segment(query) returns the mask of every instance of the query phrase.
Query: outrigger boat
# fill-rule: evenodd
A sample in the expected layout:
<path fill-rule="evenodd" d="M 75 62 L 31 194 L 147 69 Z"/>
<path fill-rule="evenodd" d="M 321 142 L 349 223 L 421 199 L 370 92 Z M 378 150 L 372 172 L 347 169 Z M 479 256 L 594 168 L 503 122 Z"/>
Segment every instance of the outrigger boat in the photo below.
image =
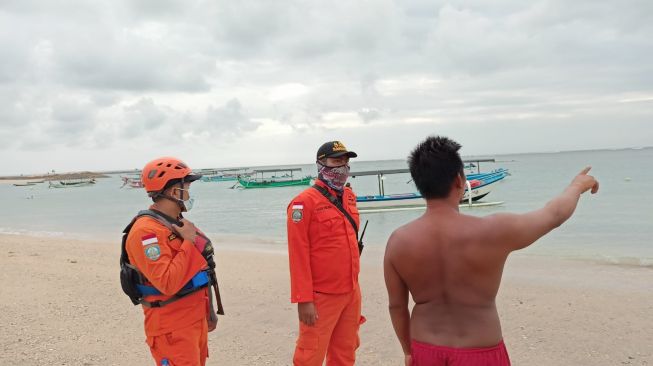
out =
<path fill-rule="evenodd" d="M 58 183 L 54 183 L 51 181 L 49 181 L 49 188 L 68 188 L 86 186 L 92 185 L 96 183 L 95 178 L 90 178 L 92 179 L 86 179 L 71 181 L 59 181 Z"/>
<path fill-rule="evenodd" d="M 123 185 L 119 188 L 123 188 L 124 186 L 128 186 L 131 188 L 144 188 L 144 185 L 139 174 L 136 176 L 121 176 L 121 180 L 123 181 Z"/>
<path fill-rule="evenodd" d="M 23 187 L 24 186 L 32 186 L 37 184 L 34 182 L 25 182 L 23 183 L 13 183 L 13 186 Z"/>
<path fill-rule="evenodd" d="M 198 171 L 202 176 L 201 181 L 207 182 L 237 181 L 239 176 L 246 177 L 252 173 L 248 173 L 248 168 L 232 168 L 230 169 L 205 169 Z"/>
<path fill-rule="evenodd" d="M 253 170 L 253 171 L 251 176 L 238 176 L 238 181 L 241 187 L 246 189 L 255 188 L 269 188 L 278 187 L 297 186 L 310 185 L 310 183 L 313 178 L 310 176 L 306 176 L 299 178 L 296 177 L 295 172 L 300 172 L 303 170 L 298 167 L 292 167 L 294 168 L 266 169 Z M 282 175 L 277 175 L 278 173 L 282 173 Z"/>
<path fill-rule="evenodd" d="M 393 174 L 402 174 L 409 173 L 409 169 L 394 169 L 390 170 L 385 170 L 354 172 L 349 173 L 353 178 L 361 176 L 377 176 L 379 191 L 378 195 L 357 196 L 357 203 L 359 210 L 367 212 L 375 212 L 420 209 L 425 207 L 426 202 L 419 193 L 386 194 L 384 181 L 386 175 Z M 508 170 L 503 168 L 486 173 L 481 173 L 467 174 L 467 188 L 461 201 L 461 206 L 470 207 L 489 206 L 502 204 L 504 202 L 480 202 L 480 200 L 488 195 L 491 191 L 491 185 L 502 180 L 509 175 Z M 476 162 L 476 167 L 480 167 L 480 162 L 493 162 L 495 159 L 481 159 L 479 160 L 466 160 L 465 163 Z"/>

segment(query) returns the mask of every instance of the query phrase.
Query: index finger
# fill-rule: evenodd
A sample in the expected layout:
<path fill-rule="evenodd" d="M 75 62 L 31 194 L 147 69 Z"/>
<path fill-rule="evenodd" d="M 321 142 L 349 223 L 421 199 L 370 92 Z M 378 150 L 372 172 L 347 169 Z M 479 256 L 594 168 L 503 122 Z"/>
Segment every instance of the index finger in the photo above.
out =
<path fill-rule="evenodd" d="M 580 175 L 585 175 L 591 170 L 591 166 L 588 166 L 584 168 L 579 174 Z"/>

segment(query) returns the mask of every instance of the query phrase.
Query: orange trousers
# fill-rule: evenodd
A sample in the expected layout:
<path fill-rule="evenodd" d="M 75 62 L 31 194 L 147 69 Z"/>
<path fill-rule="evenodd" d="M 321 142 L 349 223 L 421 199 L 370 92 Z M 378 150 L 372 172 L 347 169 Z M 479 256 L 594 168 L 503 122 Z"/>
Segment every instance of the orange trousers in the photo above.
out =
<path fill-rule="evenodd" d="M 299 334 L 296 345 L 293 361 L 294 366 L 322 366 L 325 358 L 328 366 L 352 366 L 355 362 L 355 353 L 360 343 L 358 333 L 360 325 L 366 320 L 361 315 L 361 296 L 360 289 L 358 285 L 352 292 L 344 294 L 334 294 L 314 293 L 314 301 L 318 318 L 313 326 L 308 326 L 300 321 Z"/>
<path fill-rule="evenodd" d="M 161 365 L 161 360 L 167 358 L 170 366 L 204 366 L 208 355 L 208 327 L 206 319 L 201 319 L 191 325 L 162 335 L 151 337 L 147 337 L 146 341 L 150 348 L 151 353 L 155 360 L 157 366 Z"/>

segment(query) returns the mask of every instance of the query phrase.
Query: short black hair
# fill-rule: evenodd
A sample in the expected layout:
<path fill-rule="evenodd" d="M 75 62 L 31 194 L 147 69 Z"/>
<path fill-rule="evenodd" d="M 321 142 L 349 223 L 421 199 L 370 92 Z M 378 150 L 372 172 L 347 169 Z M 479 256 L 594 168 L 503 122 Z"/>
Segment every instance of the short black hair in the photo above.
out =
<path fill-rule="evenodd" d="M 462 145 L 446 137 L 440 136 L 430 136 L 416 146 L 408 158 L 408 163 L 413 180 L 422 196 L 426 199 L 433 199 L 444 198 L 448 196 L 453 182 L 458 175 L 464 175 L 464 166 L 461 158 L 458 152 Z"/>

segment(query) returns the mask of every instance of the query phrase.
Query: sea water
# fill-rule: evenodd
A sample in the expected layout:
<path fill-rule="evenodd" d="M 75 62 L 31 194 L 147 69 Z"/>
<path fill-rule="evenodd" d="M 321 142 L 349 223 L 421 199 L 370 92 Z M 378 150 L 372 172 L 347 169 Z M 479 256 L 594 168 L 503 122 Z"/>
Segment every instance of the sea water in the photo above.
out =
<path fill-rule="evenodd" d="M 623 264 L 653 266 L 653 148 L 645 149 L 610 150 L 496 156 L 496 163 L 481 163 L 481 171 L 490 171 L 499 168 L 509 169 L 511 175 L 493 186 L 492 192 L 483 201 L 504 202 L 500 205 L 460 210 L 467 214 L 482 216 L 502 212 L 523 213 L 543 207 L 546 202 L 562 191 L 576 174 L 587 165 L 593 166 L 591 173 L 600 181 L 600 194 L 582 197 L 575 214 L 569 221 L 524 251 L 531 254 L 592 259 Z M 143 190 L 124 187 L 119 175 L 113 175 L 91 186 L 60 189 L 48 188 L 47 182 L 27 187 L 17 187 L 0 183 L 0 196 L 4 209 L 0 214 L 0 232 L 34 235 L 71 237 L 119 242 L 120 232 L 140 209 L 148 208 L 150 201 Z M 192 184 L 191 191 L 196 200 L 194 209 L 185 216 L 216 239 L 239 243 L 252 243 L 279 248 L 285 245 L 286 207 L 293 197 L 308 187 L 296 187 L 257 189 L 234 189 L 235 182 L 197 182 Z M 382 248 L 393 229 L 423 214 L 423 210 L 362 214 L 361 221 L 370 220 L 364 241 L 368 247 Z M 387 175 L 384 181 L 386 194 L 416 192 L 409 174 Z M 353 159 L 352 171 L 407 168 L 405 160 L 379 161 L 361 161 Z M 379 194 L 377 176 L 350 178 L 353 190 L 359 195 Z M 315 175 L 315 164 L 301 165 L 304 175 Z"/>

